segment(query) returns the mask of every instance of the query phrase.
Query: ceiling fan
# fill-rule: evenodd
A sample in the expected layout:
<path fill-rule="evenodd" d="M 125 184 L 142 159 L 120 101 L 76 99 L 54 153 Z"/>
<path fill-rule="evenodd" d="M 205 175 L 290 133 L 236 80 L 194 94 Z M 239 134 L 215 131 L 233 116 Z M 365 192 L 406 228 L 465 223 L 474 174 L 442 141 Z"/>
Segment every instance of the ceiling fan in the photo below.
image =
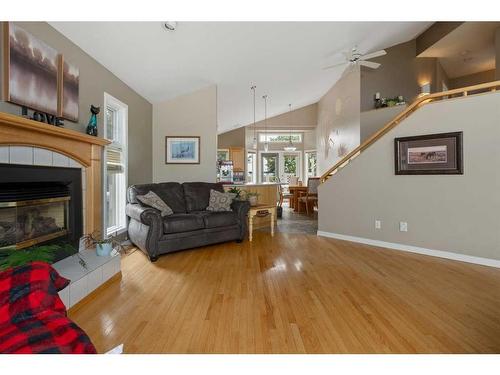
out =
<path fill-rule="evenodd" d="M 363 54 L 358 51 L 355 45 L 350 51 L 346 51 L 342 52 L 343 57 L 342 61 L 337 62 L 333 64 L 327 66 L 323 68 L 324 70 L 333 68 L 338 66 L 345 65 L 358 65 L 365 66 L 372 69 L 377 69 L 382 64 L 373 62 L 367 60 L 378 57 L 386 55 L 386 50 L 381 50 L 367 54 Z"/>

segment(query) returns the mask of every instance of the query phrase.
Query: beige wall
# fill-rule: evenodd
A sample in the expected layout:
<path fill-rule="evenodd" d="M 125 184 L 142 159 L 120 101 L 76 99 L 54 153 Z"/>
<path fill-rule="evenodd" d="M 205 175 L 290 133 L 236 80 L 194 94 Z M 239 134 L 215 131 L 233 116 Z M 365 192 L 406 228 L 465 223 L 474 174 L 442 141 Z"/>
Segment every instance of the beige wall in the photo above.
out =
<path fill-rule="evenodd" d="M 296 129 L 294 128 L 303 129 L 311 129 L 316 128 L 317 122 L 317 103 L 313 103 L 315 104 L 308 105 L 289 112 L 284 113 L 280 115 L 269 118 L 267 121 L 268 128 L 283 128 L 290 129 L 288 128 Z M 256 123 L 256 128 L 264 128 L 264 121 L 260 121 Z M 253 129 L 253 124 L 247 125 Z"/>
<path fill-rule="evenodd" d="M 105 91 L 128 105 L 128 133 L 129 143 L 128 166 L 128 179 L 130 184 L 152 182 L 152 105 L 82 50 L 48 24 L 44 22 L 18 22 L 17 24 L 61 53 L 79 68 L 80 72 L 79 104 L 80 118 L 77 124 L 65 120 L 65 127 L 79 131 L 84 133 L 89 117 L 91 104 L 103 107 Z M 0 101 L 0 111 L 20 115 L 21 107 L 6 102 Z M 103 109 L 98 117 L 99 127 L 99 136 L 103 135 Z M 4 50 L 0 49 L 0 57 Z M 0 88 L 2 83 L 0 74 Z"/>
<path fill-rule="evenodd" d="M 322 174 L 344 156 L 359 145 L 360 139 L 360 73 L 359 69 L 353 69 L 346 72 L 335 84 L 321 99 L 318 103 L 318 126 L 316 132 L 317 141 L 318 173 Z M 334 139 L 334 144 L 330 145 L 329 138 Z"/>
<path fill-rule="evenodd" d="M 218 148 L 240 147 L 245 147 L 245 126 L 237 129 L 226 132 L 218 135 Z"/>
<path fill-rule="evenodd" d="M 500 259 L 500 214 L 499 173 L 500 151 L 497 144 L 500 137 L 498 122 L 500 115 L 500 93 L 491 93 L 465 98 L 453 99 L 424 106 L 378 141 L 320 187 L 319 231 L 323 231 L 468 255 L 496 259 Z M 394 137 L 448 132 L 463 131 L 465 175 L 435 175 L 395 176 L 394 171 Z M 399 221 L 408 222 L 408 232 L 399 232 Z M 377 219 L 382 221 L 382 229 L 376 230 L 373 223 Z"/>
<path fill-rule="evenodd" d="M 486 71 L 464 76 L 449 79 L 449 88 L 452 89 L 465 87 L 482 83 L 491 82 L 495 80 L 495 70 Z"/>
<path fill-rule="evenodd" d="M 195 181 L 215 182 L 216 178 L 217 123 L 217 87 L 214 85 L 190 94 L 184 95 L 165 102 L 153 103 L 153 181 L 157 182 L 178 181 L 176 182 Z M 201 136 L 200 164 L 184 165 L 165 164 L 165 138 L 167 136 Z"/>

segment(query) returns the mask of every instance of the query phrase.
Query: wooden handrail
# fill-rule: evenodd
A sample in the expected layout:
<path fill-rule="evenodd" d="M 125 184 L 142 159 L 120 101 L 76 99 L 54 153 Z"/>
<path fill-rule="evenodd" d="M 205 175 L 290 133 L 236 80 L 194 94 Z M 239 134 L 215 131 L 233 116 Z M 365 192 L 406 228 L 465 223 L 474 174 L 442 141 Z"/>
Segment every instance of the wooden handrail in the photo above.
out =
<path fill-rule="evenodd" d="M 423 105 L 438 100 L 448 99 L 451 97 L 456 98 L 458 94 L 463 97 L 476 94 L 482 93 L 486 90 L 496 91 L 497 88 L 500 87 L 500 81 L 495 81 L 487 83 L 481 84 L 441 92 L 429 94 L 418 98 L 412 103 L 407 108 L 356 148 L 350 152 L 339 161 L 320 177 L 321 184 L 327 180 L 341 168 L 348 164 L 352 160 L 374 143 L 380 138 L 395 127 L 401 122 Z"/>

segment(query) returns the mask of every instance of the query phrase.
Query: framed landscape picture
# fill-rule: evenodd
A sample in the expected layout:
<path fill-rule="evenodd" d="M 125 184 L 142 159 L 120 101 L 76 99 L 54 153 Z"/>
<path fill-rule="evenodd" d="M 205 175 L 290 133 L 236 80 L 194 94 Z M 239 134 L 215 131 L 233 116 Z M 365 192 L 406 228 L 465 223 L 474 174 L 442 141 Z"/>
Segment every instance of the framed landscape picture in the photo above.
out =
<path fill-rule="evenodd" d="M 3 48 L 4 78 L 3 87 L 4 95 L 7 101 L 42 112 L 57 116 L 58 112 L 58 52 L 17 25 L 10 22 L 4 22 L 4 39 Z"/>
<path fill-rule="evenodd" d="M 166 136 L 166 146 L 165 153 L 166 151 L 165 164 L 200 164 L 200 136 L 185 136 L 181 137 L 177 136 Z"/>
<path fill-rule="evenodd" d="M 462 132 L 455 132 L 451 133 L 446 133 L 405 137 L 395 139 L 395 175 L 401 175 L 449 174 L 463 174 L 463 151 Z"/>

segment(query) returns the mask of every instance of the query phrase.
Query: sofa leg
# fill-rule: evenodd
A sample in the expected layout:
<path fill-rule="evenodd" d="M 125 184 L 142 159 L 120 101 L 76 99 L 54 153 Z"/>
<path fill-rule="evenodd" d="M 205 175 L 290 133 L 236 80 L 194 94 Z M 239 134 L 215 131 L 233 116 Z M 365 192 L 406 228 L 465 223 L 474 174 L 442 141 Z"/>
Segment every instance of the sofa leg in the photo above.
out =
<path fill-rule="evenodd" d="M 238 239 L 237 238 L 236 243 L 242 243 L 243 241 L 243 239 Z"/>
<path fill-rule="evenodd" d="M 152 263 L 157 261 L 158 260 L 158 256 L 156 255 L 154 256 L 149 256 L 149 258 Z"/>

